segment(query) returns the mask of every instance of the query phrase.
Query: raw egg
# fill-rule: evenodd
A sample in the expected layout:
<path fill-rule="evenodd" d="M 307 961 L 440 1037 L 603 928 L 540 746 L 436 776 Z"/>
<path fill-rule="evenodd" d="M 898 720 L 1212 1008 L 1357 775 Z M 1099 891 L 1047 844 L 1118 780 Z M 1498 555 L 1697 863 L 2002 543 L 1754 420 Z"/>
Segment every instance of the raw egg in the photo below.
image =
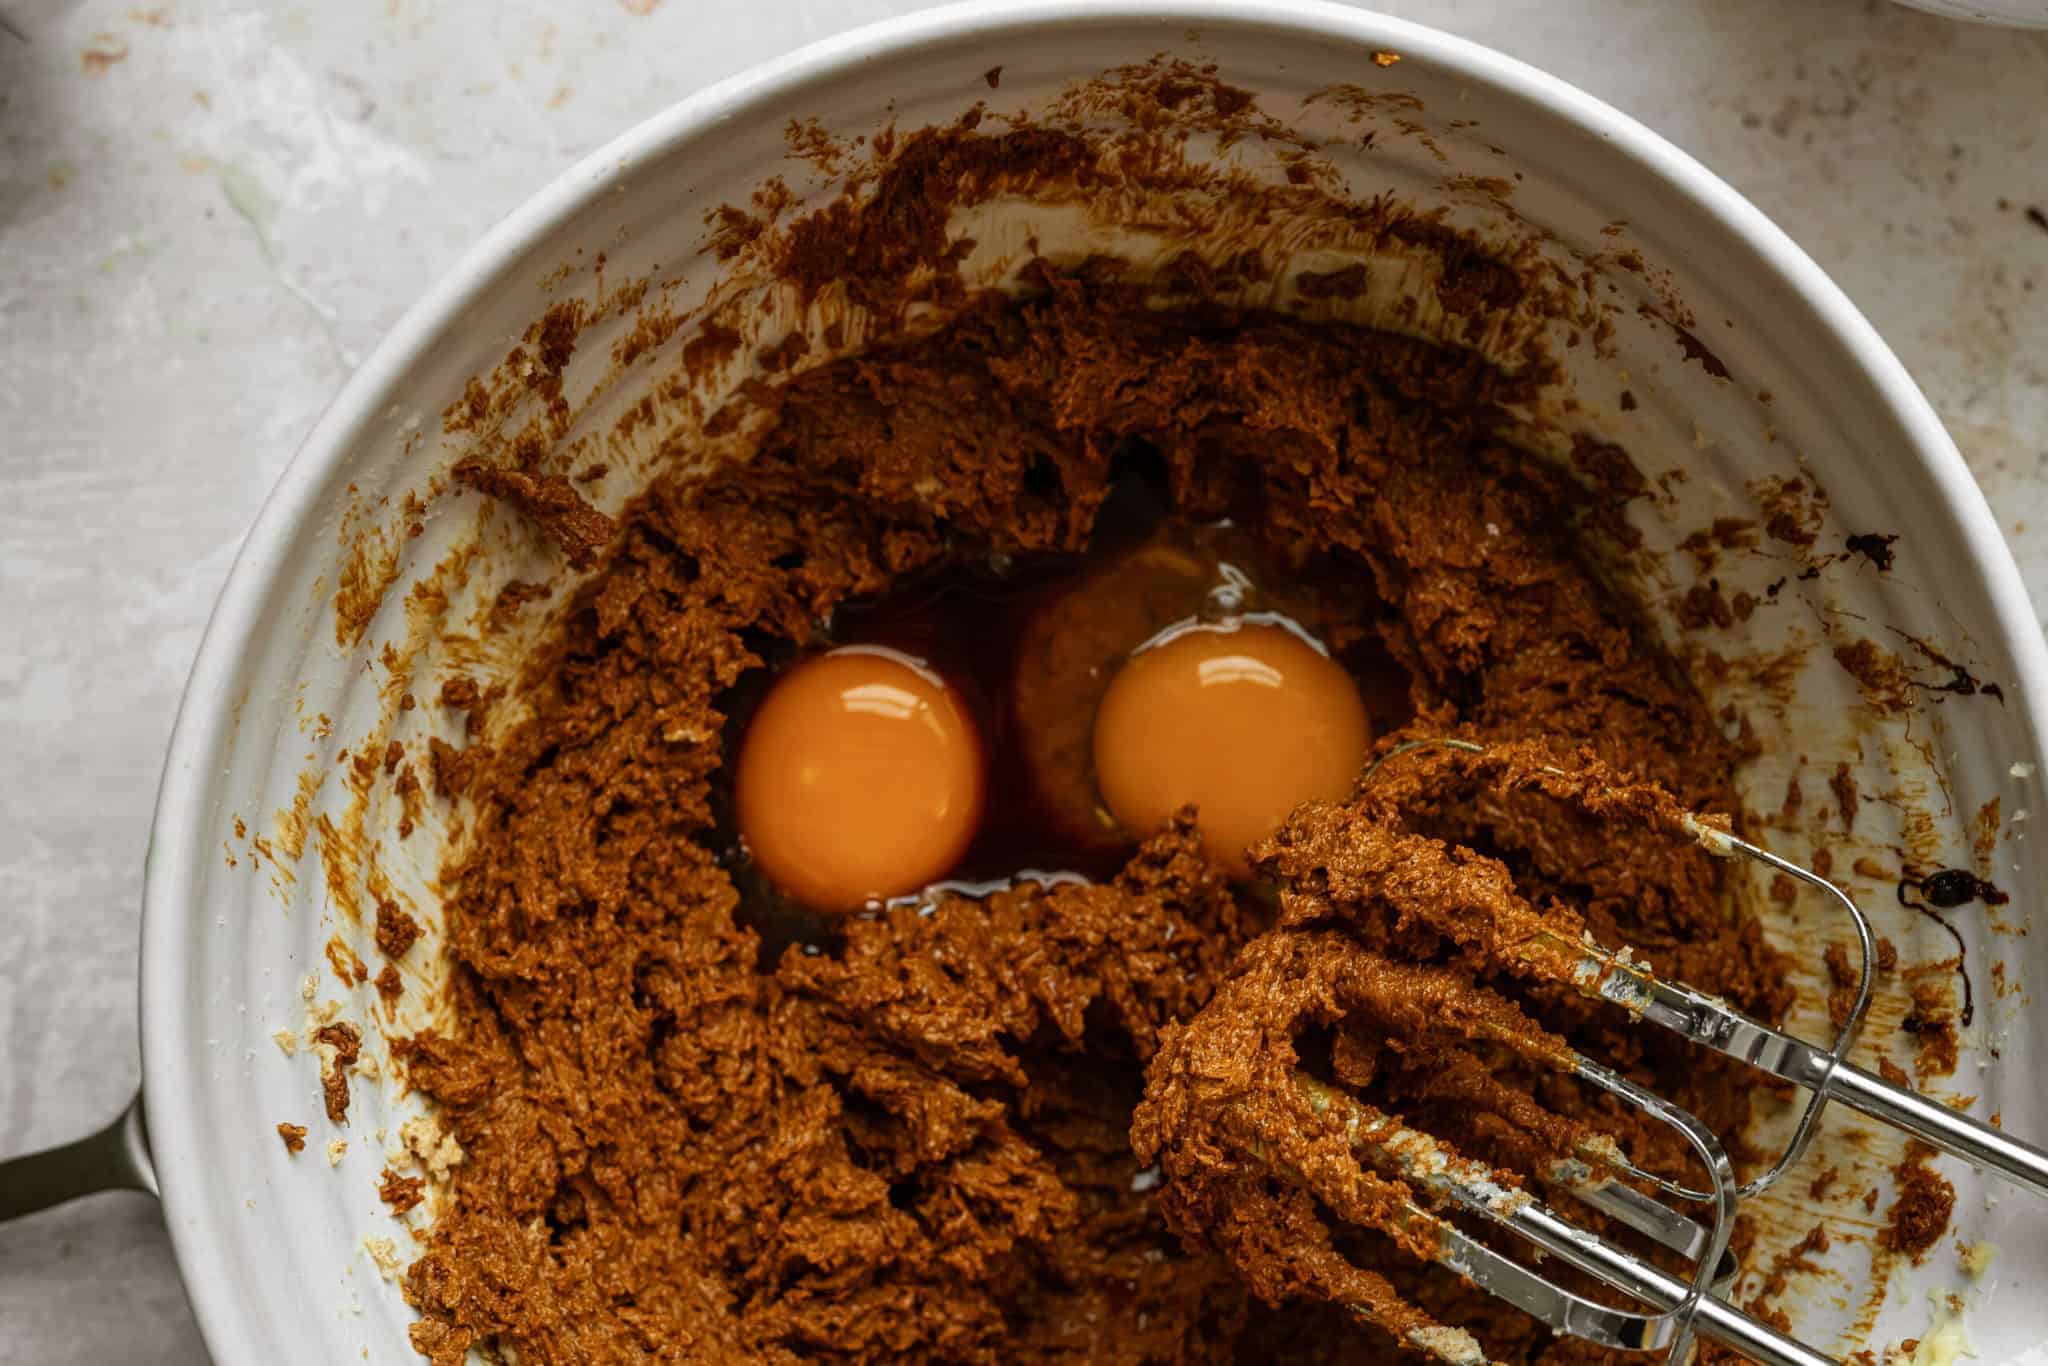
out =
<path fill-rule="evenodd" d="M 737 763 L 735 795 L 740 832 L 757 867 L 779 889 L 817 911 L 842 912 L 917 889 L 945 874 L 958 862 L 975 834 L 984 801 L 984 756 L 978 728 L 958 692 L 923 662 L 904 653 L 875 646 L 845 646 L 801 662 L 773 684 L 745 731 Z"/>
<path fill-rule="evenodd" d="M 1277 828 L 1294 807 L 1309 799 L 1346 797 L 1364 762 L 1371 731 L 1358 689 L 1344 670 L 1306 636 L 1283 624 L 1247 620 L 1227 625 L 1192 623 L 1167 632 L 1131 655 L 1112 680 L 1095 713 L 1092 744 L 1096 780 L 1104 803 L 1128 833 L 1141 839 L 1160 829 L 1179 806 L 1193 802 L 1210 856 L 1240 877 L 1249 873 L 1243 850 Z"/>

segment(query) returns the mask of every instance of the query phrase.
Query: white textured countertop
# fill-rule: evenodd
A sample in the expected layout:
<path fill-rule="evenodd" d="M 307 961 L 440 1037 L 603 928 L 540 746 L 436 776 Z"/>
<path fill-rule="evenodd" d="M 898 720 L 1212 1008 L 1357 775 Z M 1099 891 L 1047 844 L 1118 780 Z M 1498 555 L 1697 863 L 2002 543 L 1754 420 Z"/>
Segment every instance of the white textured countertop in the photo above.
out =
<path fill-rule="evenodd" d="M 319 411 L 399 315 L 483 230 L 580 154 L 701 85 L 824 34 L 919 6 L 882 0 L 583 0 L 377 0 L 265 5 L 239 0 L 0 0 L 27 44 L 0 35 L 0 730 L 0 1155 L 71 1139 L 115 1113 L 136 1086 L 135 954 L 141 866 L 159 764 L 187 667 L 216 590 L 267 488 Z M 1388 0 L 1379 6 L 1486 42 L 1580 84 L 1687 148 L 1775 217 L 1847 289 L 1918 377 L 1978 474 L 2039 603 L 2048 589 L 2048 145 L 2048 35 L 1965 28 L 1869 0 L 1547 0 Z M 0 1364 L 206 1360 L 153 1203 L 111 1194 L 0 1229 Z"/>

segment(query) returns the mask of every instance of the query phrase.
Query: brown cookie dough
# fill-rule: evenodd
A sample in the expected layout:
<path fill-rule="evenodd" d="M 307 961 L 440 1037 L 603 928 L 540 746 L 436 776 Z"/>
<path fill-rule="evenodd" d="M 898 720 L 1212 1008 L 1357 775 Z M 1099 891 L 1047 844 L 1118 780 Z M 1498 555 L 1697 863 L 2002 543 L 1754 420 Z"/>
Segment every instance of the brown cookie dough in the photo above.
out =
<path fill-rule="evenodd" d="M 346 1021 L 338 1021 L 321 1026 L 313 1032 L 313 1042 L 325 1052 L 321 1074 L 323 1106 L 328 1119 L 336 1125 L 346 1125 L 350 1098 L 348 1074 L 361 1053 L 361 1034 L 355 1025 Z"/>
<path fill-rule="evenodd" d="M 387 958 L 395 960 L 403 957 L 420 936 L 422 932 L 418 922 L 394 901 L 387 898 L 378 903 L 374 934 L 377 949 Z"/>
<path fill-rule="evenodd" d="M 1905 1157 L 1893 1170 L 1897 1195 L 1885 1214 L 1886 1224 L 1878 1236 L 1881 1246 L 1910 1255 L 1917 1263 L 1946 1231 L 1956 1198 L 1953 1184 L 1928 1165 L 1935 1151 L 1921 1143 L 1910 1143 Z"/>
<path fill-rule="evenodd" d="M 1372 1236 L 1332 1230 L 1290 1186 L 1242 1181 L 1226 1203 L 1195 1163 L 1162 1174 L 1132 1152 L 1131 1121 L 1148 1081 L 1170 1090 L 1195 1018 L 1235 1020 L 1251 1066 L 1283 1057 L 1311 1003 L 1264 1022 L 1282 962 L 1380 965 L 1382 1030 L 1317 1036 L 1334 1080 L 1503 1162 L 1621 1124 L 1525 1063 L 1467 1050 L 1407 1051 L 1403 993 L 1487 979 L 1489 1017 L 1606 1058 L 1734 1136 L 1748 1119 L 1750 1090 L 1728 1066 L 1508 970 L 1501 921 L 1577 928 L 1768 1017 L 1788 994 L 1754 923 L 1727 910 L 1711 860 L 1653 828 L 1676 811 L 1731 810 L 1734 747 L 1580 553 L 1578 524 L 1608 518 L 1641 478 L 1596 490 L 1491 436 L 1492 415 L 1534 383 L 1414 339 L 1196 303 L 1169 310 L 1111 272 L 1040 269 L 1026 298 L 978 297 L 939 333 L 805 371 L 750 398 L 770 409 L 768 433 L 745 468 L 656 482 L 633 507 L 526 686 L 532 717 L 481 751 L 434 746 L 435 788 L 473 802 L 469 841 L 444 874 L 453 1025 L 393 1049 L 469 1155 L 404 1284 L 423 1317 L 413 1341 L 437 1363 L 495 1341 L 530 1361 L 1382 1361 L 1389 1339 L 1301 1293 L 1318 1286 L 1474 1332 L 1500 1361 L 1599 1359 Z M 845 921 L 828 941 L 765 955 L 721 855 L 722 735 L 735 684 L 808 641 L 837 606 L 956 562 L 1082 551 L 1121 460 L 1160 464 L 1178 514 L 1192 524 L 1230 517 L 1311 582 L 1341 584 L 1414 719 L 1382 742 L 1452 732 L 1495 743 L 1541 737 L 1552 753 L 1635 777 L 1603 816 L 1559 800 L 1539 779 L 1414 765 L 1391 769 L 1353 802 L 1305 807 L 1260 856 L 1279 899 L 1231 887 L 1201 855 L 1198 827 L 1183 818 L 1104 883 L 1033 886 Z M 528 506 L 572 554 L 593 552 L 598 528 L 552 486 L 470 470 L 465 479 Z M 1622 1132 L 1642 1160 L 1674 1158 L 1663 1135 Z"/>

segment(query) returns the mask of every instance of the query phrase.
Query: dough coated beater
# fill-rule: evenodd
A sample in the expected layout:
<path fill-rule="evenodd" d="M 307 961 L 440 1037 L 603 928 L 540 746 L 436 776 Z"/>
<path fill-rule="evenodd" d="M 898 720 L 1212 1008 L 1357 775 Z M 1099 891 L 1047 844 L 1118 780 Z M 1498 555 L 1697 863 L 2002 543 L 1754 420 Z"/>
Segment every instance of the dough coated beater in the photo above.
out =
<path fill-rule="evenodd" d="M 1711 1340 L 1766 1366 L 1817 1366 L 1832 1359 L 1724 1299 L 1739 1271 L 1727 1248 L 1741 1203 L 1777 1182 L 1804 1154 L 1829 1103 L 1839 1103 L 2048 1198 L 2048 1152 L 1845 1061 L 1870 1001 L 1875 939 L 1865 914 L 1834 884 L 1682 808 L 1657 788 L 1559 768 L 1510 749 L 1445 738 L 1390 749 L 1364 775 L 1429 750 L 1500 792 L 1540 792 L 1603 819 L 1643 822 L 1722 858 L 1748 857 L 1809 888 L 1849 920 L 1862 954 L 1853 997 L 1829 1045 L 1811 1044 L 1744 1014 L 1723 1000 L 1653 974 L 1626 949 L 1600 945 L 1568 911 L 1535 907 L 1515 891 L 1502 865 L 1433 840 L 1407 840 L 1397 858 L 1372 849 L 1317 848 L 1307 897 L 1373 910 L 1374 925 L 1423 928 L 1483 956 L 1530 991 L 1573 992 L 1800 1087 L 1808 1094 L 1789 1141 L 1761 1175 L 1743 1184 L 1717 1134 L 1687 1111 L 1576 1050 L 1499 991 L 1451 968 L 1390 958 L 1357 926 L 1286 925 L 1253 942 L 1208 1008 L 1166 1044 L 1132 1134 L 1142 1157 L 1157 1160 L 1175 1191 L 1176 1221 L 1234 1257 L 1268 1299 L 1307 1293 L 1334 1301 L 1417 1349 L 1455 1366 L 1482 1366 L 1488 1358 L 1471 1333 L 1435 1321 L 1382 1274 L 1354 1264 L 1340 1248 L 1342 1225 L 1370 1227 L 1415 1258 L 1451 1271 L 1563 1332 L 1607 1347 L 1684 1358 L 1695 1338 Z M 1682 1178 L 1640 1167 L 1599 1124 L 1556 1114 L 1499 1075 L 1510 1066 L 1577 1080 L 1674 1133 L 1699 1174 Z M 1365 1085 L 1399 1068 L 1407 1090 L 1468 1119 L 1497 1161 L 1482 1160 L 1361 1098 Z M 1331 1039 L 1327 1079 L 1302 1061 L 1296 1041 L 1311 1033 Z M 1290 859 L 1284 835 L 1266 850 L 1282 869 Z"/>

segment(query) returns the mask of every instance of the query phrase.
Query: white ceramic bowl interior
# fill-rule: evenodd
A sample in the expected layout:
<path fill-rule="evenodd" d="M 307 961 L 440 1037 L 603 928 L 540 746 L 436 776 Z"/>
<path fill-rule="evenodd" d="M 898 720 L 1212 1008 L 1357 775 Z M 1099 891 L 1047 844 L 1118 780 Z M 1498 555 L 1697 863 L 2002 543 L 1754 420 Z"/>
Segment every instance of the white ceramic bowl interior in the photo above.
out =
<path fill-rule="evenodd" d="M 1776 812 L 1796 771 L 1809 809 L 1828 802 L 1827 777 L 1845 763 L 1864 799 L 1854 839 L 1805 827 L 1766 832 L 1779 851 L 1801 859 L 1826 842 L 1837 872 L 1913 965 L 1951 952 L 1934 927 L 1897 904 L 1893 884 L 1903 848 L 1924 866 L 1970 866 L 2017 895 L 2001 914 L 1959 910 L 1979 1007 L 1956 1075 L 1932 1083 L 2022 1133 L 2048 1134 L 2048 1100 L 2027 1080 L 2048 1058 L 2023 991 L 2048 971 L 2048 936 L 2017 937 L 2044 869 L 2017 813 L 2039 805 L 2045 652 L 2014 568 L 1964 464 L 1891 354 L 1817 267 L 1725 185 L 1641 127 L 1555 80 L 1469 43 L 1356 10 L 1312 3 L 1119 3 L 949 8 L 835 39 L 689 99 L 578 166 L 496 230 L 384 343 L 325 416 L 262 512 L 211 622 L 176 729 L 148 862 L 142 994 L 148 1113 L 169 1221 L 206 1340 L 221 1363 L 408 1359 L 407 1309 L 363 1252 L 365 1237 L 403 1237 L 373 1193 L 385 1142 L 417 1104 L 362 1078 L 339 1166 L 329 1170 L 313 1061 L 272 1041 L 306 1025 L 305 978 L 348 1019 L 383 1021 L 371 989 L 341 987 L 324 953 L 336 936 L 371 962 L 364 910 L 388 893 L 433 919 L 440 818 L 399 840 L 399 804 L 381 780 L 353 784 L 337 758 L 400 743 L 417 756 L 444 714 L 399 705 L 407 689 L 429 698 L 450 668 L 504 669 L 508 650 L 448 642 L 508 578 L 553 572 L 554 555 L 503 514 L 480 526 L 476 499 L 439 491 L 475 436 L 443 432 L 439 415 L 552 304 L 652 274 L 670 282 L 669 308 L 693 308 L 723 274 L 703 248 L 705 213 L 780 171 L 802 196 L 820 193 L 785 156 L 784 125 L 809 117 L 848 135 L 952 119 L 979 98 L 999 110 L 1042 108 L 1068 84 L 1158 53 L 1212 59 L 1267 112 L 1333 143 L 1325 152 L 1359 198 L 1390 190 L 1483 232 L 1546 235 L 1559 260 L 1587 260 L 1619 318 L 1611 353 L 1565 351 L 1576 413 L 1547 416 L 1626 445 L 1649 476 L 1684 470 L 1636 519 L 1654 551 L 1719 517 L 1757 517 L 1767 481 L 1801 478 L 1826 489 L 1811 552 L 1771 542 L 1714 568 L 1725 596 L 1787 580 L 1750 619 L 1687 646 L 1701 670 L 1709 647 L 1727 663 L 1713 697 L 1746 715 L 1766 750 L 1741 779 L 1751 809 Z M 2040 1318 L 2017 1289 L 2048 1274 L 2039 1209 L 1944 1161 L 1960 1192 L 1952 1236 L 1919 1267 L 1875 1260 L 1868 1238 L 1847 1237 L 1780 1301 L 1816 1345 L 1885 1344 L 1927 1329 L 1927 1291 L 1963 1291 L 1979 1355 L 1997 1361 L 2030 1343 Z M 1758 1208 L 1764 1259 L 1811 1227 L 1810 1176 L 1833 1163 L 1850 1193 L 1884 1181 L 1898 1145 L 1836 1115 L 1821 1153 Z M 636 316 L 626 307 L 588 328 L 568 381 L 593 433 L 672 368 L 687 327 L 621 376 L 605 377 L 604 353 Z M 979 211 L 974 268 L 1000 279 L 1029 231 L 1054 252 L 1088 241 L 1143 256 L 1161 245 L 1138 229 L 1053 223 L 1026 204 Z M 1925 641 L 2004 697 L 1915 690 L 1903 717 L 1869 706 L 1831 648 L 1875 639 L 1922 685 L 1953 677 L 1906 639 Z M 1802 965 L 1800 1023 L 1820 1037 L 1823 945 L 1849 937 L 1810 909 L 1788 916 L 1749 889 Z M 1418 97 L 1422 108 L 1355 114 L 1305 96 L 1342 81 Z M 1677 295 L 1731 379 L 1711 378 L 1637 302 L 1668 315 Z M 622 503 L 650 459 L 660 425 L 641 441 L 611 442 L 602 502 Z M 1805 570 L 1856 532 L 1899 533 L 1890 574 L 1853 555 Z M 1903 990 L 1891 984 L 1867 1036 L 1903 1062 Z M 1649 590 L 1661 620 L 1699 577 L 1679 553 Z M 2005 1251 L 1982 1281 L 1959 1271 L 1955 1245 L 1988 1238 Z M 312 1150 L 288 1160 L 273 1128 L 282 1119 L 313 1127 Z M 1513 221 L 1469 177 L 1509 178 Z M 2002 814 L 1981 856 L 1972 821 L 1995 798 Z M 1882 1220 L 1836 1201 L 1828 1211 L 1867 1232 Z M 418 985 L 393 1030 L 424 1020 Z M 1257 170 L 1257 146 L 1230 153 Z"/>
<path fill-rule="evenodd" d="M 1950 19 L 1976 23 L 2027 28 L 2048 28 L 2048 0 L 1897 0 L 1902 4 Z"/>

